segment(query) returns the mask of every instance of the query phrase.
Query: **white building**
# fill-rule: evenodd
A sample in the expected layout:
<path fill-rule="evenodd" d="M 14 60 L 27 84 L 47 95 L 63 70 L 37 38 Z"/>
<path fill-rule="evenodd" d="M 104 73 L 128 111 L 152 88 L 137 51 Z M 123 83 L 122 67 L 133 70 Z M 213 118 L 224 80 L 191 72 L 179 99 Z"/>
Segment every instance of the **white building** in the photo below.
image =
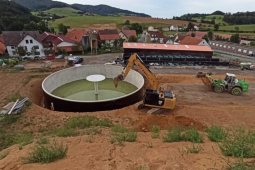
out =
<path fill-rule="evenodd" d="M 178 31 L 179 30 L 178 26 L 173 25 L 171 26 L 170 27 L 170 31 Z"/>
<path fill-rule="evenodd" d="M 42 44 L 40 41 L 40 35 L 38 31 L 2 31 L 3 37 L 7 50 L 9 56 L 31 55 L 41 57 L 45 56 L 44 49 Z"/>

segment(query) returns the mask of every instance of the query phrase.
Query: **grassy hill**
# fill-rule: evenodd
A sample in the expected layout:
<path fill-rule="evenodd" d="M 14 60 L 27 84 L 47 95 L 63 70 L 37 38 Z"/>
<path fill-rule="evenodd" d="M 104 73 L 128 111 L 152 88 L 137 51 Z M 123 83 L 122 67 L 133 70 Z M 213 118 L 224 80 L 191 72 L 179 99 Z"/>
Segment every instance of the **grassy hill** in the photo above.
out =
<path fill-rule="evenodd" d="M 39 20 L 40 19 L 32 15 L 28 9 L 15 3 L 15 2 L 3 0 L 0 0 L 0 23 L 0 32 L 5 30 L 12 31 L 22 30 L 24 29 L 24 25 L 32 21 L 34 22 L 38 22 Z"/>
<path fill-rule="evenodd" d="M 127 16 L 99 16 L 101 15 L 92 16 L 82 15 L 79 10 L 77 10 L 69 7 L 67 8 L 53 8 L 49 10 L 43 11 L 43 12 L 48 14 L 60 16 L 64 16 L 64 18 L 57 19 L 52 21 L 49 23 L 51 27 L 57 28 L 57 25 L 61 23 L 71 27 L 87 27 L 91 25 L 98 24 L 112 24 L 118 26 L 116 27 L 121 27 L 123 23 L 127 20 L 128 20 L 132 23 L 138 23 L 142 24 L 145 28 L 149 26 L 161 27 L 173 25 L 177 25 L 181 26 L 183 25 L 187 25 L 188 23 L 189 22 L 185 21 L 166 19 L 160 19 L 148 17 Z M 38 13 L 34 13 L 35 16 Z"/>
<path fill-rule="evenodd" d="M 222 15 L 207 15 L 209 16 L 207 16 L 203 17 L 205 18 L 201 17 L 192 18 L 198 22 L 201 22 L 202 18 L 204 21 L 210 21 L 210 22 L 214 19 L 215 19 L 215 23 L 218 24 L 228 24 L 223 21 L 224 16 Z"/>
<path fill-rule="evenodd" d="M 117 25 L 125 22 L 125 20 L 123 17 L 119 16 L 83 16 L 69 16 L 67 17 L 55 20 L 51 22 L 50 23 L 51 26 L 55 28 L 56 28 L 58 24 L 62 23 L 68 26 L 73 27 L 86 27 L 95 24 L 117 24 Z"/>
<path fill-rule="evenodd" d="M 62 8 L 54 8 L 44 11 L 46 13 L 59 15 L 57 16 L 66 16 L 64 17 L 71 16 L 78 16 L 82 15 L 78 13 L 82 11 L 78 10 L 77 10 L 70 7 L 66 7 Z"/>

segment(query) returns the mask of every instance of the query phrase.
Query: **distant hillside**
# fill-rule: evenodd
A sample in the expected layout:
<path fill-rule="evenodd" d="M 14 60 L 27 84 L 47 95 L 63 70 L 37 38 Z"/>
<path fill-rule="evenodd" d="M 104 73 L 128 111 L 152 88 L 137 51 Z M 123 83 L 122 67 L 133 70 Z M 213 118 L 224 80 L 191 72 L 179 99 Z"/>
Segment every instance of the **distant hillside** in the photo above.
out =
<path fill-rule="evenodd" d="M 240 25 L 251 24 L 255 24 L 255 12 L 245 12 L 229 13 L 225 13 L 221 11 L 216 11 L 211 14 L 199 14 L 201 13 L 186 14 L 179 17 L 174 17 L 174 19 L 184 20 L 189 21 L 196 21 L 200 20 L 201 23 L 218 24 L 224 24 Z"/>
<path fill-rule="evenodd" d="M 0 0 L 0 23 L 0 31 L 9 30 L 9 31 L 22 30 L 24 29 L 24 24 L 29 22 L 32 21 L 38 22 L 39 21 L 37 17 L 33 16 L 28 9 L 11 1 L 5 0 Z"/>
<path fill-rule="evenodd" d="M 150 17 L 149 15 L 141 13 L 138 13 L 130 11 L 117 8 L 106 5 L 97 5 L 95 6 L 89 5 L 73 4 L 72 7 L 78 10 L 82 11 L 86 13 L 92 13 L 105 16 L 113 15 L 116 16 L 135 16 Z"/>
<path fill-rule="evenodd" d="M 68 7 L 69 5 L 65 3 L 56 1 L 48 0 L 12 0 L 19 4 L 25 7 L 30 9 L 31 10 L 46 10 L 51 8 Z"/>
<path fill-rule="evenodd" d="M 135 16 L 150 17 L 149 15 L 141 13 L 138 13 L 130 11 L 117 8 L 105 5 L 95 5 L 97 6 L 87 5 L 75 4 L 71 5 L 61 2 L 49 0 L 12 0 L 19 4 L 30 9 L 31 10 L 39 10 L 43 11 L 44 10 L 48 10 L 52 8 L 56 8 L 69 7 L 79 10 L 84 13 L 89 13 L 98 15 L 109 16 Z"/>

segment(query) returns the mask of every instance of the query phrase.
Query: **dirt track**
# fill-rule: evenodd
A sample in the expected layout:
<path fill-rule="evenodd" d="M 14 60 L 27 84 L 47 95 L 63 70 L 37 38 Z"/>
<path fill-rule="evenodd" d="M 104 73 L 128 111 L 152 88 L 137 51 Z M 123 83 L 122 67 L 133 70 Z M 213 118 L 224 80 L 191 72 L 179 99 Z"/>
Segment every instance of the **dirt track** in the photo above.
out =
<path fill-rule="evenodd" d="M 71 113 L 53 112 L 42 108 L 35 104 L 24 114 L 16 125 L 10 128 L 11 130 L 18 131 L 23 130 L 33 132 L 37 134 L 46 129 L 51 129 L 62 126 L 64 121 L 73 116 L 80 115 L 94 115 L 98 117 L 111 119 L 115 123 L 119 123 L 127 127 L 135 128 L 138 132 L 138 140 L 134 143 L 127 143 L 123 146 L 117 146 L 110 143 L 110 129 L 104 129 L 102 135 L 96 135 L 92 143 L 87 142 L 88 136 L 84 136 L 56 139 L 68 145 L 68 153 L 65 159 L 52 163 L 43 165 L 37 164 L 23 164 L 20 157 L 27 155 L 33 145 L 26 146 L 20 151 L 17 145 L 9 148 L 10 152 L 8 156 L 0 161 L 0 169 L 20 169 L 29 170 L 52 169 L 56 170 L 63 169 L 86 169 L 90 170 L 99 169 L 136 170 L 141 168 L 152 170 L 162 169 L 177 170 L 224 169 L 227 165 L 228 158 L 223 157 L 217 145 L 210 142 L 205 137 L 205 142 L 201 145 L 203 149 L 201 153 L 197 154 L 188 154 L 184 151 L 186 146 L 192 146 L 192 144 L 187 142 L 171 143 L 172 144 L 163 143 L 161 139 L 151 139 L 150 132 L 143 132 L 149 130 L 152 125 L 159 125 L 163 129 L 167 129 L 174 126 L 181 126 L 196 127 L 203 133 L 204 128 L 214 124 L 223 126 L 227 128 L 238 127 L 242 126 L 251 129 L 255 129 L 255 77 L 252 72 L 243 76 L 240 71 L 240 76 L 250 82 L 251 86 L 249 93 L 239 97 L 233 96 L 227 93 L 221 94 L 214 93 L 204 86 L 201 81 L 191 74 L 181 74 L 181 69 L 179 74 L 167 74 L 158 75 L 158 78 L 165 88 L 171 88 L 175 93 L 177 97 L 177 108 L 173 111 L 165 111 L 157 115 L 150 115 L 146 114 L 146 110 L 138 110 L 136 104 L 119 110 L 90 113 Z M 3 99 L 15 92 L 20 92 L 20 94 L 30 97 L 35 103 L 40 104 L 40 100 L 42 96 L 40 85 L 43 76 L 29 76 L 36 73 L 6 73 L 0 72 L 0 103 L 3 104 Z M 161 135 L 165 134 L 165 130 L 161 130 Z M 223 75 L 218 76 L 223 78 Z"/>

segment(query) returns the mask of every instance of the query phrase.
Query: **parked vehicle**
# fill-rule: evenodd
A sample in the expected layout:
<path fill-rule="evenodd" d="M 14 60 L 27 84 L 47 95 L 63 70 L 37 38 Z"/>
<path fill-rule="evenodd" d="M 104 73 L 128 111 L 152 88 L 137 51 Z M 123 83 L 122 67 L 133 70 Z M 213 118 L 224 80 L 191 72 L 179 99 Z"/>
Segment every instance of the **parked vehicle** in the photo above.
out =
<path fill-rule="evenodd" d="M 68 64 L 70 65 L 81 64 L 83 62 L 83 58 L 82 58 L 78 56 L 70 56 L 66 59 L 68 60 Z"/>
<path fill-rule="evenodd" d="M 66 57 L 62 54 L 59 55 L 54 58 L 59 59 L 64 59 Z"/>
<path fill-rule="evenodd" d="M 241 70 L 255 70 L 255 65 L 254 65 L 251 63 L 240 63 Z"/>

